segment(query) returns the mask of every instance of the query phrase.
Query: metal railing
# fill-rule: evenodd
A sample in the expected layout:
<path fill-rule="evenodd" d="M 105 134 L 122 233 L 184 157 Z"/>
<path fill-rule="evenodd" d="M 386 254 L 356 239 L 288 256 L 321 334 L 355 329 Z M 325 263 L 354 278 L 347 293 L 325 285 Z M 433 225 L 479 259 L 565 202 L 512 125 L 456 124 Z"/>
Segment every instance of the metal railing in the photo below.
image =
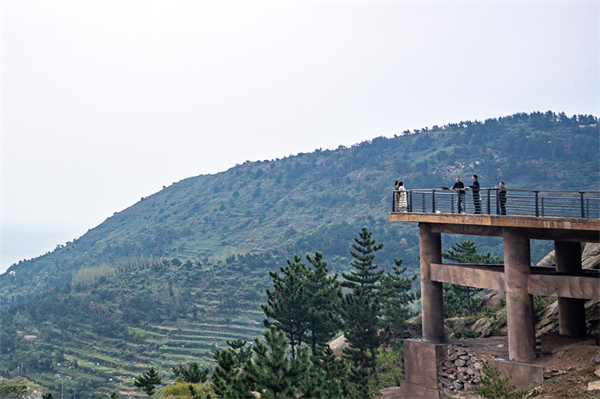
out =
<path fill-rule="evenodd" d="M 392 212 L 437 213 L 456 213 L 485 214 L 521 216 L 552 217 L 594 219 L 600 219 L 600 191 L 558 191 L 524 190 L 493 188 L 481 188 L 478 201 L 471 190 L 465 190 L 465 194 L 459 194 L 458 190 L 438 189 L 419 189 L 393 192 L 392 201 Z"/>

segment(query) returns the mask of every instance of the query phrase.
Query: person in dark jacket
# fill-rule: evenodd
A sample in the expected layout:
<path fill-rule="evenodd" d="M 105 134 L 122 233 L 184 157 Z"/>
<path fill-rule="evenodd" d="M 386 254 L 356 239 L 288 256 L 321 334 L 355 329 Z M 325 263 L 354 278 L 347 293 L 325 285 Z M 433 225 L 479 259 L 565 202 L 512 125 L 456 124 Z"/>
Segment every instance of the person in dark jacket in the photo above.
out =
<path fill-rule="evenodd" d="M 450 188 L 453 190 L 457 190 L 458 196 L 458 212 L 461 213 L 465 213 L 466 210 L 464 197 L 465 195 L 464 187 L 465 187 L 463 182 L 462 182 L 460 177 L 456 177 L 456 181 L 452 187 Z"/>
<path fill-rule="evenodd" d="M 499 207 L 499 214 L 502 215 L 506 215 L 506 199 L 507 201 L 506 193 L 505 184 L 504 182 L 500 182 L 500 188 L 497 192 Z"/>
<path fill-rule="evenodd" d="M 475 175 L 472 175 L 473 184 L 469 186 L 473 193 L 473 199 L 475 211 L 474 213 L 477 214 L 481 214 L 481 203 L 480 184 L 478 181 L 478 176 L 474 174 Z"/>

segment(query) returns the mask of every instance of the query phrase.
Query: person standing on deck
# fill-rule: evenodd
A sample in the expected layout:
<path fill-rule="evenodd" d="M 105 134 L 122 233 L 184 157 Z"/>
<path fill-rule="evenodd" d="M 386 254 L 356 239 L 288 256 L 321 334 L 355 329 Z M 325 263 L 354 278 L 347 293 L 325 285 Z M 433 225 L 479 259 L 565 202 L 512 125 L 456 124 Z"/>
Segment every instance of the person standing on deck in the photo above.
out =
<path fill-rule="evenodd" d="M 469 186 L 473 193 L 473 199 L 475 210 L 474 214 L 481 214 L 481 203 L 480 184 L 478 181 L 478 176 L 474 174 L 475 175 L 472 175 L 473 184 Z"/>
<path fill-rule="evenodd" d="M 507 201 L 506 193 L 505 184 L 504 182 L 500 182 L 500 188 L 497 192 L 499 207 L 499 214 L 502 215 L 506 215 L 506 199 Z"/>
<path fill-rule="evenodd" d="M 456 177 L 456 181 L 452 187 L 450 188 L 453 190 L 457 190 L 458 196 L 458 213 L 465 213 L 466 209 L 464 199 L 465 191 L 463 190 L 465 186 L 460 177 Z"/>
<path fill-rule="evenodd" d="M 399 208 L 402 208 L 402 212 L 406 212 L 407 204 L 407 196 L 406 189 L 402 181 L 396 181 L 395 189 L 400 192 L 395 193 L 396 195 L 396 211 L 397 213 Z"/>

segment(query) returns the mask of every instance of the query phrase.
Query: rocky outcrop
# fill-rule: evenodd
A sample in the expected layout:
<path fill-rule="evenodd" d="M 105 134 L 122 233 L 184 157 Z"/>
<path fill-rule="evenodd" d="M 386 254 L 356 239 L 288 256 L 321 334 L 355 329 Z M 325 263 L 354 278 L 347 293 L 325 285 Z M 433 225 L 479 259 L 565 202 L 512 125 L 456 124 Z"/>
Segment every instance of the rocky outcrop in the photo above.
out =
<path fill-rule="evenodd" d="M 481 301 L 481 307 L 483 308 L 486 306 L 496 309 L 502 309 L 506 304 L 506 293 L 501 291 L 490 290 L 487 294 L 484 295 Z"/>
<path fill-rule="evenodd" d="M 536 324 L 536 338 L 549 333 L 558 332 L 559 327 L 558 316 L 558 302 L 554 302 L 538 314 L 538 321 Z M 596 335 L 600 333 L 600 301 L 587 301 L 585 306 L 586 318 L 586 329 L 588 334 L 592 335 Z M 600 244 L 596 243 L 587 243 L 582 254 L 582 268 L 586 269 L 593 268 L 600 268 Z M 537 266 L 542 266 L 542 262 L 550 256 L 554 254 L 552 250 Z M 554 264 L 554 259 L 552 259 L 552 264 Z"/>
<path fill-rule="evenodd" d="M 582 254 L 582 268 L 587 269 L 600 269 L 600 243 L 587 243 Z"/>

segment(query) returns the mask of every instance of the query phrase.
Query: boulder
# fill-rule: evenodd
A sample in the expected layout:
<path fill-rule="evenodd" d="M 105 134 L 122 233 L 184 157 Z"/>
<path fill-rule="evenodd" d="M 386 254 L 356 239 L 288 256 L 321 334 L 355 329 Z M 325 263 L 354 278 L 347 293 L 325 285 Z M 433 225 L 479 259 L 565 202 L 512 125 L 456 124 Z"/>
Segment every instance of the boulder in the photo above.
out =
<path fill-rule="evenodd" d="M 481 338 L 490 336 L 492 332 L 493 328 L 493 326 L 492 321 L 484 317 L 477 320 L 471 327 L 472 330 L 479 333 Z"/>
<path fill-rule="evenodd" d="M 553 250 L 545 256 L 536 266 L 544 266 L 548 267 L 549 266 L 553 266 L 556 264 L 555 259 L 555 251 Z"/>
<path fill-rule="evenodd" d="M 584 250 L 582 254 L 582 268 L 587 269 L 600 269 L 600 243 L 586 243 Z"/>
<path fill-rule="evenodd" d="M 481 301 L 481 308 L 488 306 L 495 309 L 502 309 L 506 302 L 506 293 L 501 291 L 490 290 L 487 294 L 484 295 Z"/>

